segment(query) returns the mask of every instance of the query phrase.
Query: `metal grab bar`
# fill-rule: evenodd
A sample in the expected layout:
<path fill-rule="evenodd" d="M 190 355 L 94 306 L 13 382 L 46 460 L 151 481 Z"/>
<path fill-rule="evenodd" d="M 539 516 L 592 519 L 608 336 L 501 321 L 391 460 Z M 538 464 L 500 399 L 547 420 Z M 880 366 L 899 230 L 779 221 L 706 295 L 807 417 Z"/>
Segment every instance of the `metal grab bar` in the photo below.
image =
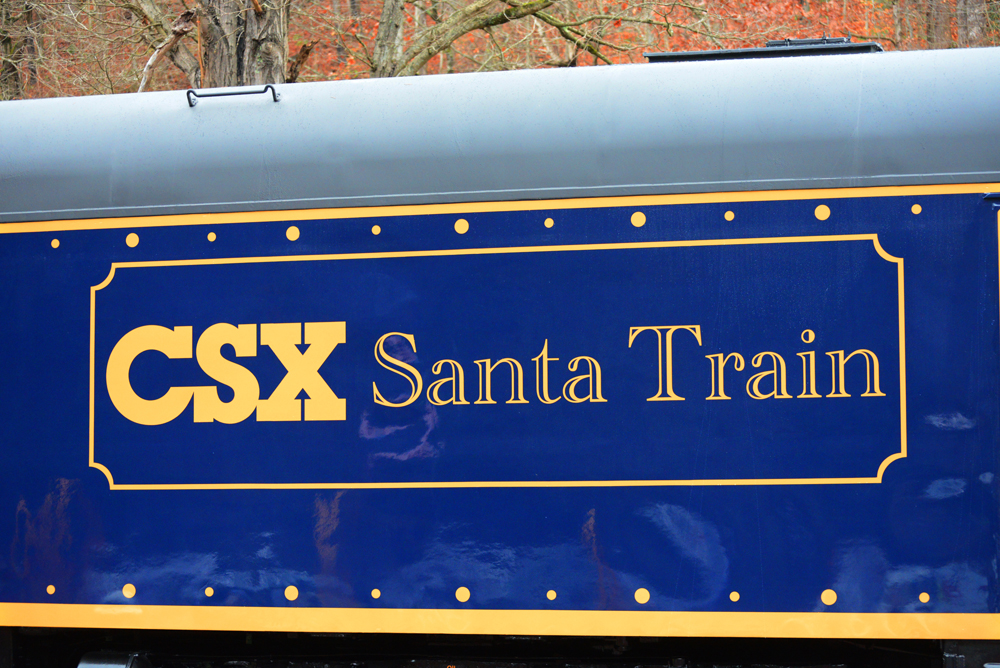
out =
<path fill-rule="evenodd" d="M 280 101 L 280 95 L 272 84 L 266 84 L 262 90 L 245 91 L 241 90 L 224 92 L 208 93 L 198 93 L 195 89 L 190 89 L 186 91 L 189 107 L 194 107 L 197 103 L 199 98 L 234 96 L 258 94 L 265 94 L 270 90 L 274 102 Z"/>

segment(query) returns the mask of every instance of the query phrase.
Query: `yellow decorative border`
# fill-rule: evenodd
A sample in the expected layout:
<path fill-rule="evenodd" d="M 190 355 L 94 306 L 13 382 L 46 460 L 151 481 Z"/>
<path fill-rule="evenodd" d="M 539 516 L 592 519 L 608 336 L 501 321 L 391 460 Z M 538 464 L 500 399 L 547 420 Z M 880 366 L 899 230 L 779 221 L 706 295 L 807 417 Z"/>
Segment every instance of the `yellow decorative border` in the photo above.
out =
<path fill-rule="evenodd" d="M 685 612 L 637 611 L 493 610 L 348 608 L 124 605 L 97 605 L 26 603 L 0 603 L 0 626 L 152 629 L 163 630 L 272 631 L 297 632 L 462 634 L 585 636 L 833 638 L 986 640 L 1000 638 L 1000 615 L 985 613 L 847 613 L 825 612 Z"/>
<path fill-rule="evenodd" d="M 338 489 L 491 488 L 614 487 L 857 484 L 880 484 L 885 470 L 894 461 L 906 457 L 907 440 L 906 423 L 904 260 L 888 254 L 881 246 L 875 234 L 842 235 L 650 242 L 457 249 L 442 250 L 248 257 L 238 258 L 122 262 L 113 263 L 108 276 L 99 284 L 91 288 L 89 466 L 103 472 L 112 490 L 210 490 L 263 489 Z M 335 482 L 287 483 L 116 483 L 110 470 L 95 459 L 95 387 L 96 293 L 111 283 L 118 269 L 139 268 L 376 259 L 407 257 L 428 257 L 638 249 L 835 242 L 838 241 L 871 241 L 880 257 L 897 265 L 900 389 L 900 450 L 882 460 L 875 477 L 730 479 L 527 481 L 472 481 L 357 483 Z"/>

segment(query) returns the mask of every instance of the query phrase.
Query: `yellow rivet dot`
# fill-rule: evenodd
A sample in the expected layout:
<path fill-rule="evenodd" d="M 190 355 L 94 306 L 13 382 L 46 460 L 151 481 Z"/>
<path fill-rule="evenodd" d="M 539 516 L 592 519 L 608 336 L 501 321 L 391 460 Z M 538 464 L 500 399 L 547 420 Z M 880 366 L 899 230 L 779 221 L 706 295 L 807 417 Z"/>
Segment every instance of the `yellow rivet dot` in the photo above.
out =
<path fill-rule="evenodd" d="M 646 222 L 646 217 L 644 213 L 636 211 L 638 212 L 633 213 L 630 219 L 632 225 L 638 228 L 643 226 Z"/>
<path fill-rule="evenodd" d="M 640 588 L 635 591 L 634 597 L 637 602 L 641 604 L 646 604 L 650 599 L 650 594 L 648 590 L 644 588 Z"/>
<path fill-rule="evenodd" d="M 831 212 L 829 207 L 826 205 L 820 205 L 816 207 L 814 213 L 816 218 L 821 221 L 826 221 L 829 217 Z"/>
<path fill-rule="evenodd" d="M 208 233 L 207 238 L 209 242 L 214 242 L 217 238 L 217 237 L 216 233 L 212 232 Z"/>
<path fill-rule="evenodd" d="M 733 221 L 735 217 L 735 215 L 733 211 L 727 211 L 724 216 L 726 221 Z"/>
<path fill-rule="evenodd" d="M 295 241 L 299 238 L 300 234 L 300 230 L 295 226 L 289 226 L 286 231 L 286 237 L 291 241 Z"/>
<path fill-rule="evenodd" d="M 51 247 L 54 249 L 58 248 L 61 242 L 57 239 L 52 239 L 51 243 Z"/>
<path fill-rule="evenodd" d="M 455 593 L 456 598 L 458 601 L 463 603 L 469 601 L 471 594 L 469 589 L 463 586 L 458 588 Z"/>
<path fill-rule="evenodd" d="M 299 594 L 297 587 L 290 585 L 284 590 L 284 594 L 287 600 L 294 601 L 298 598 Z"/>
<path fill-rule="evenodd" d="M 922 603 L 928 603 L 930 600 L 930 595 L 926 592 L 922 592 L 924 593 L 919 594 L 919 601 Z"/>
<path fill-rule="evenodd" d="M 134 585 L 130 583 L 124 585 L 122 589 L 122 593 L 125 597 L 129 599 L 133 598 L 136 594 L 136 589 Z"/>
<path fill-rule="evenodd" d="M 914 204 L 911 208 L 911 212 L 916 215 L 920 214 L 922 211 L 922 206 L 919 204 Z"/>
<path fill-rule="evenodd" d="M 549 590 L 546 594 L 547 599 L 551 601 L 555 600 L 557 597 L 557 593 L 553 590 Z"/>
<path fill-rule="evenodd" d="M 129 247 L 133 248 L 137 246 L 139 242 L 139 236 L 135 233 L 129 233 L 126 238 L 126 243 Z"/>
<path fill-rule="evenodd" d="M 545 219 L 544 224 L 546 228 L 552 228 L 554 225 L 554 221 L 552 218 L 549 218 Z"/>
<path fill-rule="evenodd" d="M 46 588 L 46 590 L 47 594 L 52 595 L 54 594 L 56 590 L 55 586 L 50 584 Z"/>
<path fill-rule="evenodd" d="M 460 219 L 455 222 L 454 227 L 455 231 L 459 234 L 465 234 L 469 229 L 469 224 L 467 220 L 463 219 Z"/>
<path fill-rule="evenodd" d="M 834 605 L 837 600 L 837 596 L 836 592 L 831 589 L 825 589 L 821 594 L 821 600 L 825 605 L 830 606 Z"/>
<path fill-rule="evenodd" d="M 371 229 L 372 234 L 375 235 L 379 235 L 382 231 L 380 226 L 378 225 L 374 225 Z"/>
<path fill-rule="evenodd" d="M 730 593 L 729 597 L 732 602 L 738 602 L 740 599 L 740 595 L 738 592 L 734 591 Z"/>
<path fill-rule="evenodd" d="M 381 595 L 381 591 L 376 588 L 371 591 L 371 595 L 373 599 L 379 599 Z"/>

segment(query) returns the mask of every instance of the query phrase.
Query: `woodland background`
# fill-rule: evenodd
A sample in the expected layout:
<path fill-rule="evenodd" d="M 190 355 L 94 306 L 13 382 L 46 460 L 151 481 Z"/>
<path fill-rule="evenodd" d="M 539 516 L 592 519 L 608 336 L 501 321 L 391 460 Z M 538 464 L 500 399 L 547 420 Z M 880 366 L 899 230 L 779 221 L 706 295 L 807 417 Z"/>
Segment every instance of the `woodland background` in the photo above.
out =
<path fill-rule="evenodd" d="M 148 90 L 547 67 L 585 66 L 644 61 L 642 53 L 762 46 L 766 40 L 828 36 L 880 42 L 886 50 L 990 46 L 1000 44 L 1000 0 L 687 0 L 683 2 L 647 2 L 643 0 L 0 0 L 0 99 L 117 93 Z"/>

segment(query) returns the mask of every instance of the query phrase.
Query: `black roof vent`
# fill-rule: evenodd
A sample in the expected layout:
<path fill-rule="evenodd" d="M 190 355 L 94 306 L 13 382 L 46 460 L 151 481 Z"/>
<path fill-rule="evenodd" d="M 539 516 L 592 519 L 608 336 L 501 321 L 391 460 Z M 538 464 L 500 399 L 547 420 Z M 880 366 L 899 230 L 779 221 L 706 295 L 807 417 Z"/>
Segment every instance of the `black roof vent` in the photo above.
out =
<path fill-rule="evenodd" d="M 832 38 L 825 37 L 812 39 L 789 39 L 768 41 L 764 48 L 729 49 L 704 51 L 647 53 L 642 54 L 652 63 L 666 62 L 760 58 L 819 55 L 833 55 L 882 52 L 883 48 L 878 43 L 872 42 L 852 43 L 849 37 Z"/>

